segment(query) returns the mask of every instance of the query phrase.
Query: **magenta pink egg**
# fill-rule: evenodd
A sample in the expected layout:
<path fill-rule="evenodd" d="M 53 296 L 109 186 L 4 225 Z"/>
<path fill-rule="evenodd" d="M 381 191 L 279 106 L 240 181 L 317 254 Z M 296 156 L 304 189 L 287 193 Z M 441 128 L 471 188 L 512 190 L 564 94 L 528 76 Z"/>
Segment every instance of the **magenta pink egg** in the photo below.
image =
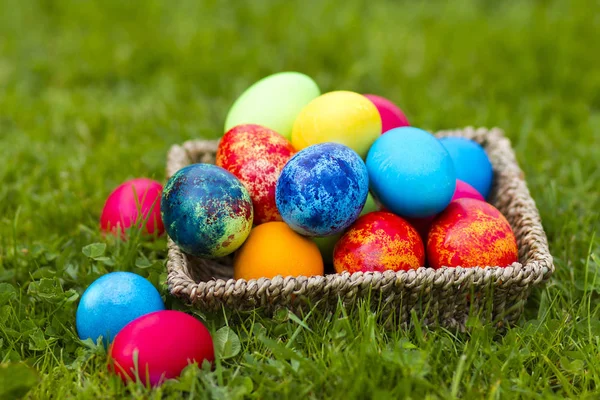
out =
<path fill-rule="evenodd" d="M 164 228 L 160 212 L 160 200 L 163 187 L 159 182 L 146 178 L 136 178 L 125 182 L 119 186 L 110 194 L 105 203 L 100 220 L 101 230 L 107 232 L 117 235 L 119 231 L 121 235 L 124 239 L 125 230 L 136 224 L 141 227 L 145 220 L 144 232 L 151 235 L 160 235 L 164 232 Z"/>
<path fill-rule="evenodd" d="M 457 200 L 463 198 L 471 198 L 483 201 L 485 201 L 484 197 L 473 187 L 467 183 L 461 180 L 457 179 L 455 192 L 453 196 L 451 201 Z"/>
<path fill-rule="evenodd" d="M 205 360 L 212 364 L 214 360 L 214 345 L 208 329 L 197 319 L 183 312 L 166 310 L 147 314 L 134 320 L 125 326 L 116 336 L 109 350 L 109 370 L 121 377 L 124 382 L 131 380 L 136 381 L 137 377 L 145 386 L 148 382 L 153 386 L 159 385 L 167 379 L 177 378 L 185 367 L 192 362 L 201 365 Z"/>
<path fill-rule="evenodd" d="M 382 133 L 384 133 L 391 129 L 406 126 L 410 126 L 409 122 L 401 109 L 392 102 L 391 101 L 379 96 L 370 94 L 363 95 L 366 97 L 375 105 L 379 112 L 382 122 Z"/>

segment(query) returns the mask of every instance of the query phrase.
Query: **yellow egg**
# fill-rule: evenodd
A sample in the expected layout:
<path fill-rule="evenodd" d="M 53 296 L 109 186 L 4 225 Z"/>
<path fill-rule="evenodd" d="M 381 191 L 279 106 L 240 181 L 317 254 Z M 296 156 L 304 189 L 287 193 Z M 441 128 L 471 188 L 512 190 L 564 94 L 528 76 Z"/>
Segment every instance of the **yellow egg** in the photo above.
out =
<path fill-rule="evenodd" d="M 297 151 L 317 143 L 332 142 L 343 144 L 351 148 L 365 159 L 371 145 L 382 133 L 382 122 L 378 111 L 374 104 L 361 94 L 349 91 L 333 91 L 317 97 L 304 107 L 294 122 L 292 133 L 292 144 Z"/>

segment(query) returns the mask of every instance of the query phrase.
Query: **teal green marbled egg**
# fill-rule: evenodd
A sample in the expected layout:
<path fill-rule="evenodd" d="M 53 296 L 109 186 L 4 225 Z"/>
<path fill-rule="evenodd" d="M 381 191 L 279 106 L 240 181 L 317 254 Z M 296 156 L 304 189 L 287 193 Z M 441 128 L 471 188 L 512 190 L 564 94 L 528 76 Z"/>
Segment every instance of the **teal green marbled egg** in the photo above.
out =
<path fill-rule="evenodd" d="M 164 188 L 161 200 L 161 215 L 168 235 L 184 252 L 196 256 L 208 258 L 222 257 L 231 253 L 241 246 L 248 236 L 253 225 L 253 209 L 251 199 L 245 187 L 234 175 L 222 168 L 211 164 L 193 164 L 178 171 L 170 178 Z"/>

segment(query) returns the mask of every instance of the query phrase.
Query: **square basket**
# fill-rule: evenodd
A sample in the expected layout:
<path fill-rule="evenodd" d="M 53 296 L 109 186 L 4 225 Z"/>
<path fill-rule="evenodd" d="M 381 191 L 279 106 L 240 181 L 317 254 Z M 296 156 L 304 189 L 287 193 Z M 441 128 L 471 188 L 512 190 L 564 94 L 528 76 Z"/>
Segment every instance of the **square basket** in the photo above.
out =
<path fill-rule="evenodd" d="M 445 268 L 435 269 L 423 267 L 411 271 L 328 274 L 324 276 L 276 277 L 272 279 L 233 280 L 232 256 L 214 260 L 197 258 L 182 252 L 172 240 L 168 239 L 168 286 L 171 294 L 205 312 L 218 311 L 223 307 L 232 310 L 246 311 L 256 309 L 268 316 L 281 307 L 300 312 L 314 306 L 329 310 L 340 301 L 348 305 L 370 296 L 373 304 L 378 304 L 383 315 L 395 315 L 392 320 L 401 325 L 409 325 L 412 314 L 418 316 L 425 324 L 464 329 L 469 315 L 474 312 L 500 326 L 517 322 L 532 287 L 549 279 L 555 269 L 537 208 L 528 190 L 523 173 L 517 163 L 510 142 L 501 130 L 468 127 L 463 129 L 437 132 L 436 137 L 457 136 L 473 139 L 484 147 L 493 165 L 494 181 L 489 201 L 499 209 L 509 221 L 515 234 L 519 249 L 519 261 L 507 267 L 487 266 L 483 268 Z M 192 163 L 214 163 L 218 141 L 196 140 L 172 146 L 168 154 L 166 171 L 167 179 L 178 170 Z"/>

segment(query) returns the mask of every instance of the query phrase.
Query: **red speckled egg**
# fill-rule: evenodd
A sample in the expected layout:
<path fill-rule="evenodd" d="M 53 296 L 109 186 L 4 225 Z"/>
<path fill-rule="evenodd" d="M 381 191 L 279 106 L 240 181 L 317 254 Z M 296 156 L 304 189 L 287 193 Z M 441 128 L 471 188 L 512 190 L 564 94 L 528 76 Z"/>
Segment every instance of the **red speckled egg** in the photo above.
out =
<path fill-rule="evenodd" d="M 423 243 L 417 231 L 401 217 L 389 212 L 378 211 L 369 213 L 359 218 L 338 241 L 334 250 L 334 267 L 337 273 L 346 272 L 360 272 L 393 270 L 394 271 L 415 269 L 424 265 L 425 252 Z"/>
<path fill-rule="evenodd" d="M 254 210 L 254 225 L 272 221 L 282 221 L 282 218 L 276 206 L 275 199 L 275 187 L 282 169 L 287 162 L 295 152 L 290 142 L 281 135 L 270 129 L 255 124 L 246 124 L 237 126 L 226 132 L 219 144 L 216 156 L 216 165 L 221 166 L 236 176 L 246 187 L 252 199 Z"/>
<path fill-rule="evenodd" d="M 506 218 L 493 206 L 483 201 L 469 198 L 463 198 L 454 201 L 439 215 L 433 223 L 429 233 L 427 245 L 427 256 L 429 265 L 434 268 L 439 268 L 443 266 L 456 267 L 475 267 L 496 266 L 505 267 L 518 260 L 518 252 L 516 239 Z"/>
<path fill-rule="evenodd" d="M 101 230 L 105 232 L 109 232 L 116 235 L 119 230 L 124 239 L 125 230 L 137 223 L 141 226 L 145 220 L 144 232 L 151 235 L 155 234 L 160 235 L 164 232 L 164 228 L 160 212 L 160 200 L 163 187 L 159 182 L 146 178 L 137 178 L 125 182 L 119 186 L 110 194 L 105 203 L 100 220 Z"/>
<path fill-rule="evenodd" d="M 131 380 L 136 381 L 136 375 L 145 386 L 148 382 L 153 386 L 159 385 L 166 379 L 176 378 L 187 365 L 195 362 L 202 366 L 204 359 L 212 364 L 214 360 L 214 348 L 211 336 L 206 327 L 195 318 L 185 313 L 178 311 L 165 310 L 147 314 L 134 320 L 125 326 L 116 336 L 109 350 L 109 370 L 121 377 L 124 382 Z"/>

